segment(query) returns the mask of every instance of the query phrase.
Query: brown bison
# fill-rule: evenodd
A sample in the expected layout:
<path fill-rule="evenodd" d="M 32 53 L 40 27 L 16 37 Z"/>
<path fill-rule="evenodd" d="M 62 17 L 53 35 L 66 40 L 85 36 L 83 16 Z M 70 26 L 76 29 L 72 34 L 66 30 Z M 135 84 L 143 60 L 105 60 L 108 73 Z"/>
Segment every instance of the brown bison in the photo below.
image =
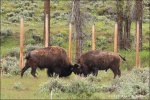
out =
<path fill-rule="evenodd" d="M 37 67 L 41 69 L 47 68 L 47 72 L 48 76 L 53 76 L 53 72 L 54 73 L 58 75 L 60 76 L 58 77 L 64 77 L 69 76 L 72 72 L 71 70 L 72 66 L 70 62 L 69 63 L 69 59 L 68 56 L 66 52 L 63 48 L 56 46 L 51 46 L 47 47 L 31 51 L 27 53 L 26 57 L 26 61 L 25 66 L 21 71 L 21 77 L 23 77 L 24 72 L 29 68 L 31 67 L 31 72 L 32 76 L 37 77 L 35 74 L 36 73 L 36 69 Z"/>
<path fill-rule="evenodd" d="M 113 52 L 104 51 L 96 50 L 92 50 L 90 51 L 89 51 L 81 55 L 78 60 L 78 64 L 75 64 L 72 69 L 72 70 L 75 74 L 79 74 L 79 75 L 83 74 L 85 76 L 89 75 L 87 74 L 92 74 L 96 76 L 98 74 L 98 70 L 106 70 L 106 72 L 109 68 L 113 71 L 114 75 L 114 79 L 116 76 L 116 75 L 121 76 L 121 72 L 119 68 L 120 64 L 120 56 L 125 62 L 125 58 L 124 58 L 118 54 Z"/>

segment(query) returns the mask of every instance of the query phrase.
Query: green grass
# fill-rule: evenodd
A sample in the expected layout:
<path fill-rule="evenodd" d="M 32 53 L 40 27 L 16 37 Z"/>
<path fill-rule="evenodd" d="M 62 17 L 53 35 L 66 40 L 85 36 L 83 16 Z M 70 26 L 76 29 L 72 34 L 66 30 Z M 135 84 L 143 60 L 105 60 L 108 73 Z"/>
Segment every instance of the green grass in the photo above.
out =
<path fill-rule="evenodd" d="M 35 95 L 38 93 L 39 85 L 48 80 L 49 78 L 45 76 L 47 75 L 43 74 L 43 77 L 41 74 L 45 71 L 39 73 L 41 76 L 38 77 L 40 78 L 36 79 L 31 76 L 25 76 L 22 78 L 19 77 L 21 76 L 13 76 L 7 77 L 7 75 L 2 75 L 1 80 L 1 98 L 4 99 L 38 99 L 43 97 Z M 22 84 L 23 89 L 21 90 L 17 90 L 14 88 L 14 84 L 17 83 L 18 83 L 18 82 Z"/>
<path fill-rule="evenodd" d="M 37 70 L 38 74 L 38 78 L 37 79 L 32 77 L 31 75 L 26 75 L 22 78 L 21 79 L 19 75 L 11 75 L 3 74 L 1 77 L 1 99 L 48 99 L 50 98 L 50 94 L 45 92 L 44 93 L 40 93 L 39 90 L 41 85 L 46 82 L 54 78 L 47 77 L 46 72 L 46 70 L 43 71 Z M 98 77 L 103 81 L 100 82 L 95 83 L 102 86 L 104 86 L 110 84 L 113 79 L 113 74 L 109 69 L 107 73 L 104 71 L 99 71 Z M 57 92 L 56 94 L 53 94 L 53 98 L 55 99 L 66 98 L 79 98 L 75 95 L 77 94 L 72 94 L 62 93 L 58 96 Z M 107 98 L 107 97 L 108 94 L 110 95 L 109 99 L 111 96 L 111 95 L 115 95 L 113 94 L 107 93 L 100 93 L 100 95 L 96 95 L 99 93 L 94 93 L 93 96 L 93 98 L 97 98 L 95 97 L 102 98 Z M 76 77 L 77 76 L 73 74 L 71 76 L 64 78 L 62 78 L 60 79 L 66 82 L 70 82 L 71 79 Z M 14 86 L 15 83 L 20 83 L 21 85 L 21 89 L 19 90 L 15 89 Z M 103 97 L 100 96 L 104 95 L 103 96 Z M 92 100 L 92 97 L 91 98 Z"/>
<path fill-rule="evenodd" d="M 41 91 L 41 86 L 46 83 L 55 79 L 58 81 L 58 79 L 56 78 L 47 77 L 46 72 L 46 70 L 40 71 L 42 70 L 37 70 L 38 76 L 38 78 L 35 78 L 30 75 L 25 74 L 23 78 L 20 78 L 20 75 L 12 75 L 2 74 L 1 79 L 1 99 L 50 99 L 51 94 L 50 93 L 49 91 Z M 115 81 L 118 82 L 119 82 L 119 79 L 122 79 L 123 76 L 128 82 L 126 75 L 127 77 L 127 73 L 129 73 L 131 74 L 129 75 L 134 75 L 135 72 L 142 72 L 142 70 L 137 70 L 133 69 L 136 71 L 130 71 L 120 70 L 122 71 L 122 75 L 121 78 L 120 78 L 117 77 L 114 81 L 113 76 L 113 72 L 110 70 L 107 71 L 107 72 L 100 70 L 98 76 L 94 78 L 95 79 L 93 82 L 91 82 L 87 83 L 92 85 L 91 86 L 95 85 L 101 87 L 103 87 L 103 89 L 98 92 L 92 92 L 92 94 L 89 94 L 89 97 L 87 93 L 83 92 L 82 91 L 81 94 L 70 92 L 71 93 L 55 91 L 53 87 L 52 94 L 52 98 L 55 99 L 118 99 L 119 97 L 117 91 L 113 91 L 107 90 L 112 88 L 112 83 L 113 85 Z M 73 72 L 69 77 L 61 78 L 59 78 L 59 84 L 67 85 L 63 82 L 69 84 L 72 82 L 77 82 L 77 80 L 80 84 L 81 80 L 83 83 L 85 79 L 84 77 L 76 76 Z M 109 89 L 106 90 L 102 90 L 105 89 L 108 88 Z M 100 81 L 95 81 L 98 80 L 99 80 L 100 78 Z M 120 83 L 115 83 L 115 84 L 119 84 Z M 85 91 L 83 88 L 82 86 L 83 91 Z M 134 73 L 131 73 L 129 72 L 134 72 Z M 138 84 L 137 82 L 135 85 Z M 87 82 L 87 77 L 86 80 Z M 144 77 L 146 77 L 145 75 Z M 51 84 L 50 82 L 49 84 Z M 124 84 L 126 84 L 125 82 Z M 104 88 L 105 86 L 106 88 Z M 79 90 L 81 91 L 81 89 Z M 122 89 L 121 91 L 123 91 Z M 137 74 L 139 73 L 136 73 Z M 144 73 L 143 74 L 144 76 Z M 61 82 L 63 83 L 60 83 Z"/>
<path fill-rule="evenodd" d="M 18 44 L 19 46 L 19 39 L 10 37 L 8 38 L 6 38 L 4 42 L 4 43 L 1 44 L 1 54 L 3 55 L 7 54 L 8 51 L 9 53 L 9 50 L 17 46 Z"/>

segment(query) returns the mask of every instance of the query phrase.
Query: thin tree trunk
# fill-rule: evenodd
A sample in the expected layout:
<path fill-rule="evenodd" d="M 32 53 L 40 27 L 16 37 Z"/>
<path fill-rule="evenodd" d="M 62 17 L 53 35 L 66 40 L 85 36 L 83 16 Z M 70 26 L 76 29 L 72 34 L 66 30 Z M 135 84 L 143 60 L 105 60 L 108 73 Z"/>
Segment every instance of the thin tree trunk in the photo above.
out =
<path fill-rule="evenodd" d="M 135 5 L 136 10 L 135 8 L 135 10 L 136 14 L 135 12 L 136 17 L 135 15 L 136 22 L 139 21 L 139 29 L 140 27 L 139 32 L 139 37 L 140 35 L 139 40 L 140 40 L 139 44 L 139 48 L 141 52 L 142 50 L 142 20 L 143 14 L 143 10 L 142 1 L 144 0 L 136 0 Z"/>
<path fill-rule="evenodd" d="M 48 15 L 48 45 L 50 45 L 50 0 L 45 0 L 44 3 L 44 26 L 43 39 L 44 39 L 43 43 L 45 44 L 45 33 L 46 35 L 45 30 L 45 18 L 47 13 Z"/>
<path fill-rule="evenodd" d="M 126 2 L 126 8 L 124 16 L 125 16 L 124 19 L 125 23 L 124 28 L 124 47 L 125 49 L 129 49 L 131 47 L 130 44 L 131 44 L 130 41 L 130 35 L 131 21 L 131 15 L 130 14 L 131 10 L 130 10 L 132 5 L 132 1 L 128 0 Z"/>
<path fill-rule="evenodd" d="M 124 49 L 123 35 L 123 7 L 124 1 L 122 0 L 117 0 L 117 5 L 116 3 L 117 9 L 117 15 L 116 20 L 118 24 L 118 45 L 119 49 Z"/>
<path fill-rule="evenodd" d="M 74 12 L 75 23 L 76 37 L 76 63 L 78 59 L 82 52 L 82 34 L 81 21 L 80 7 L 80 0 L 74 0 L 74 10 L 75 14 Z"/>

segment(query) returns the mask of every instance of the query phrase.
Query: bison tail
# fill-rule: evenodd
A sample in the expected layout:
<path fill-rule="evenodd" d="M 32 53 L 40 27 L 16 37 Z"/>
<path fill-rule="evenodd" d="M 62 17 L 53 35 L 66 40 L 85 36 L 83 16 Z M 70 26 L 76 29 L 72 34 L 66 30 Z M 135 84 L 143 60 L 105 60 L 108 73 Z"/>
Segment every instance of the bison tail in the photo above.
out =
<path fill-rule="evenodd" d="M 120 54 L 119 56 L 125 61 L 126 61 L 125 57 L 122 57 Z"/>
<path fill-rule="evenodd" d="M 30 53 L 27 53 L 25 59 L 29 59 L 30 57 Z"/>

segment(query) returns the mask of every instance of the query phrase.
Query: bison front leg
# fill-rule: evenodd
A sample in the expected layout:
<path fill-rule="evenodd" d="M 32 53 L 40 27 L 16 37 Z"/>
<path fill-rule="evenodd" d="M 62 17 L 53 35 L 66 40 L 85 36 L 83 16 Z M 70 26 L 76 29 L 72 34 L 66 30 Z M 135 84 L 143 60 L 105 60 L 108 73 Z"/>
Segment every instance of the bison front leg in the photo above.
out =
<path fill-rule="evenodd" d="M 47 75 L 50 77 L 54 76 L 53 75 L 53 70 L 49 68 L 47 70 Z"/>
<path fill-rule="evenodd" d="M 98 70 L 99 69 L 95 68 L 93 70 L 93 75 L 96 76 L 98 75 Z"/>
<path fill-rule="evenodd" d="M 32 76 L 36 78 L 38 76 L 35 75 L 36 71 L 36 68 L 34 66 L 31 70 L 31 72 Z"/>

